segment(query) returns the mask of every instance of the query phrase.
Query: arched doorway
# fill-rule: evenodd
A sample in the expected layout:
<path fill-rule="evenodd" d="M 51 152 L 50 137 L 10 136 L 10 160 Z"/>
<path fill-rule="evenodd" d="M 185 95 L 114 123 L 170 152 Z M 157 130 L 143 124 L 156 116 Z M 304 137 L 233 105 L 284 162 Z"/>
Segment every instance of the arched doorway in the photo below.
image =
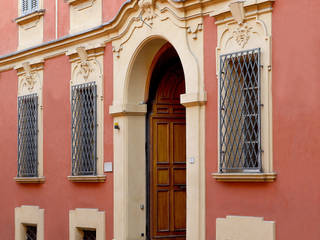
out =
<path fill-rule="evenodd" d="M 184 72 L 178 54 L 170 44 L 166 44 L 159 51 L 155 58 L 150 83 L 148 102 L 147 123 L 147 183 L 147 227 L 148 225 L 147 233 L 150 240 L 157 239 L 170 240 L 168 239 L 182 240 L 186 239 L 186 118 L 185 107 L 180 104 L 180 95 L 185 93 L 185 85 Z"/>

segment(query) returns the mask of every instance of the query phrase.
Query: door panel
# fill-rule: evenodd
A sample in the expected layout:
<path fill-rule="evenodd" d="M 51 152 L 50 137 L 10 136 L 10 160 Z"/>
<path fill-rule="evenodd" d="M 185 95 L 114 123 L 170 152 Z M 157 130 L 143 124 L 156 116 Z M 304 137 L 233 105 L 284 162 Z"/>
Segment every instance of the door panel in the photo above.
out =
<path fill-rule="evenodd" d="M 169 232 L 169 228 L 170 210 L 170 192 L 167 190 L 158 190 L 157 195 L 157 231 L 160 232 Z"/>
<path fill-rule="evenodd" d="M 151 196 L 151 221 L 152 239 L 185 239 L 186 223 L 186 162 L 185 119 L 179 117 L 170 117 L 162 118 L 157 116 L 151 118 L 152 132 L 152 154 L 153 158 L 152 167 Z"/>
<path fill-rule="evenodd" d="M 172 132 L 173 140 L 173 148 L 172 150 L 173 154 L 173 159 L 174 163 L 185 163 L 186 161 L 186 138 L 185 123 L 183 122 L 173 122 L 172 126 L 173 128 Z"/>
<path fill-rule="evenodd" d="M 174 200 L 173 198 L 174 204 L 174 231 L 185 231 L 186 229 L 186 194 L 185 190 L 175 190 L 174 193 Z"/>
<path fill-rule="evenodd" d="M 157 154 L 155 160 L 158 163 L 168 163 L 169 161 L 169 124 L 165 122 L 160 122 L 156 124 L 156 128 L 157 128 L 155 132 L 156 136 L 155 146 L 157 150 L 156 151 Z"/>
<path fill-rule="evenodd" d="M 149 132 L 148 143 L 149 157 L 148 161 L 149 171 L 149 175 L 148 184 L 149 188 L 148 209 L 148 225 L 149 223 L 148 239 L 175 240 L 186 240 L 186 230 L 186 137 L 185 114 L 185 107 L 180 104 L 180 95 L 185 93 L 185 86 L 183 69 L 178 56 L 174 49 L 170 48 L 167 53 L 168 55 L 160 59 L 153 71 L 150 85 L 151 93 L 149 93 L 148 108 L 148 128 Z"/>

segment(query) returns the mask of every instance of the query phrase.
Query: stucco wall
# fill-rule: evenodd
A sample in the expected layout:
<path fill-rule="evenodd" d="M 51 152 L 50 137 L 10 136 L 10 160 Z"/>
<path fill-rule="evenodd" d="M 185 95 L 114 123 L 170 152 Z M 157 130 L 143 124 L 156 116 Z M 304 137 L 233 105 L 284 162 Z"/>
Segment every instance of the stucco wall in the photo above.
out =
<path fill-rule="evenodd" d="M 313 0 L 305 0 L 303 4 L 298 0 L 284 1 L 278 0 L 274 3 L 272 34 L 272 56 L 273 136 L 273 153 L 274 171 L 278 173 L 277 180 L 272 183 L 221 183 L 213 179 L 211 174 L 217 172 L 218 158 L 218 118 L 218 84 L 216 76 L 216 64 L 215 49 L 217 44 L 215 19 L 208 17 L 204 17 L 204 56 L 205 88 L 208 100 L 206 106 L 206 239 L 215 239 L 216 229 L 216 218 L 224 218 L 228 215 L 253 216 L 262 217 L 276 222 L 276 239 L 317 239 L 320 235 L 320 197 L 318 172 L 320 168 L 319 134 L 320 124 L 320 90 L 319 71 L 320 39 L 318 15 L 320 8 L 320 2 Z M 0 175 L 1 186 L 0 191 L 1 198 L 0 235 L 5 239 L 14 239 L 14 208 L 23 205 L 36 205 L 45 210 L 45 239 L 68 239 L 68 211 L 77 208 L 98 208 L 106 213 L 106 239 L 111 240 L 113 236 L 113 173 L 107 173 L 106 183 L 71 183 L 67 178 L 70 173 L 71 140 L 70 91 L 70 64 L 67 55 L 46 59 L 44 67 L 43 95 L 44 155 L 44 175 L 47 181 L 43 184 L 18 184 L 13 179 L 17 170 L 17 72 L 13 70 L 0 73 L 0 159 L 3 171 Z M 104 161 L 113 163 L 113 121 L 108 108 L 112 104 L 113 74 L 112 45 L 108 43 L 105 50 L 104 63 Z M 0 28 L 5 33 L 0 40 L 0 55 L 16 50 L 18 42 L 18 29 L 16 23 L 11 21 L 17 16 L 17 5 L 16 1 L 0 1 L 0 9 L 7 9 L 0 16 Z M 55 39 L 55 18 L 54 1 L 45 0 L 44 6 L 50 8 L 45 12 L 44 37 L 45 41 Z M 59 15 L 58 38 L 69 33 L 69 13 L 68 4 L 59 0 Z M 103 22 L 108 21 L 114 17 L 124 0 L 103 0 Z"/>
<path fill-rule="evenodd" d="M 18 45 L 18 27 L 14 20 L 18 15 L 17 16 L 18 9 L 17 0 L 14 0 L 10 1 L 0 1 L 0 9 L 2 9 L 0 16 L 0 28 L 2 35 L 1 33 L 0 44 L 0 55 L 6 54 L 16 50 L 16 49 Z"/>
<path fill-rule="evenodd" d="M 114 18 L 114 17 L 118 12 L 120 8 L 125 1 L 126 0 L 103 0 L 102 4 L 103 12 L 103 22 L 107 22 Z"/>
<path fill-rule="evenodd" d="M 272 71 L 273 77 L 272 83 L 273 107 L 273 147 L 274 170 L 278 173 L 277 181 L 270 183 L 220 183 L 211 178 L 211 173 L 217 172 L 217 152 L 218 122 L 217 118 L 218 108 L 217 104 L 218 84 L 215 74 L 215 64 L 216 28 L 213 18 L 206 18 L 204 27 L 205 39 L 205 81 L 208 98 L 206 113 L 207 120 L 206 126 L 207 208 L 207 239 L 215 239 L 215 220 L 226 215 L 259 216 L 276 222 L 276 239 L 298 239 L 302 238 L 315 239 L 320 237 L 319 220 L 320 181 L 317 175 L 320 168 L 320 154 L 319 147 L 320 137 L 318 132 L 320 125 L 319 121 L 320 109 L 319 96 L 320 90 L 318 57 L 320 53 L 320 33 L 316 29 L 320 29 L 320 22 L 316 20 L 316 15 L 320 8 L 320 2 L 310 0 L 303 2 L 295 0 L 293 1 L 278 1 L 274 4 L 272 41 L 273 45 L 272 49 L 273 59 Z"/>
<path fill-rule="evenodd" d="M 16 176 L 17 156 L 17 106 L 17 77 L 15 71 L 1 73 L 0 88 L 1 96 L 6 96 L 5 101 L 0 101 L 0 109 L 1 113 L 0 125 L 1 137 L 0 142 L 1 162 L 6 174 L 1 174 L 0 179 L 2 185 L 0 195 L 6 197 L 1 198 L 2 212 L 0 219 L 0 228 L 1 236 L 7 239 L 14 239 L 14 208 L 23 205 L 35 205 L 45 209 L 45 239 L 68 239 L 69 211 L 78 208 L 97 208 L 106 213 L 106 233 L 107 239 L 112 239 L 113 233 L 113 196 L 113 186 L 112 173 L 107 174 L 106 183 L 71 183 L 67 178 L 71 171 L 70 152 L 71 138 L 70 89 L 70 64 L 67 55 L 50 59 L 45 62 L 43 93 L 43 101 L 44 149 L 44 174 L 46 181 L 42 184 L 17 184 L 12 178 Z M 112 97 L 112 83 L 111 79 L 112 73 L 112 54 L 110 44 L 106 49 L 105 60 L 106 64 L 105 85 L 105 104 L 110 106 Z M 105 123 L 105 161 L 112 161 L 112 117 L 106 114 Z"/>

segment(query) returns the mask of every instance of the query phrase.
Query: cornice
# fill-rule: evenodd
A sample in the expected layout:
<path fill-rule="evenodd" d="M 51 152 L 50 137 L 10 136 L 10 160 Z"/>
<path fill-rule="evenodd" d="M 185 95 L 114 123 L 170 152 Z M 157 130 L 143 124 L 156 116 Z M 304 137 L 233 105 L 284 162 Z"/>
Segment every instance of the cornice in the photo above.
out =
<path fill-rule="evenodd" d="M 27 59 L 40 56 L 44 59 L 48 58 L 52 56 L 61 55 L 65 54 L 68 49 L 73 46 L 94 39 L 100 38 L 101 44 L 111 42 L 122 37 L 129 29 L 134 22 L 139 20 L 139 15 L 141 10 L 139 6 L 139 0 L 126 0 L 123 4 L 113 19 L 98 26 L 84 31 L 68 35 L 58 39 L 40 44 L 29 48 L 24 49 L 5 55 L 0 56 L 0 72 L 14 68 L 16 63 L 24 61 Z M 161 4 L 166 3 L 166 7 L 159 10 L 162 12 L 171 12 L 173 18 L 176 18 L 177 21 L 184 22 L 190 21 L 193 19 L 200 18 L 206 15 L 216 16 L 219 11 L 214 10 L 216 4 L 226 3 L 222 6 L 226 6 L 232 0 L 156 0 L 155 3 Z M 257 2 L 261 3 L 266 2 L 271 2 L 274 0 L 247 0 L 250 2 Z M 193 33 L 190 27 L 186 25 L 186 29 L 189 33 Z"/>

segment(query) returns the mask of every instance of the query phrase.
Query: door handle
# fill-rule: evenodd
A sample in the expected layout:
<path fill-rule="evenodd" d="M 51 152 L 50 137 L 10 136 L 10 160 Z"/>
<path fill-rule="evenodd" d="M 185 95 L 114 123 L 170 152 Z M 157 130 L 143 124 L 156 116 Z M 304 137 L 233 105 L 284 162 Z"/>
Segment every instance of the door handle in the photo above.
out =
<path fill-rule="evenodd" d="M 186 185 L 179 185 L 179 188 L 182 189 L 186 189 Z"/>

